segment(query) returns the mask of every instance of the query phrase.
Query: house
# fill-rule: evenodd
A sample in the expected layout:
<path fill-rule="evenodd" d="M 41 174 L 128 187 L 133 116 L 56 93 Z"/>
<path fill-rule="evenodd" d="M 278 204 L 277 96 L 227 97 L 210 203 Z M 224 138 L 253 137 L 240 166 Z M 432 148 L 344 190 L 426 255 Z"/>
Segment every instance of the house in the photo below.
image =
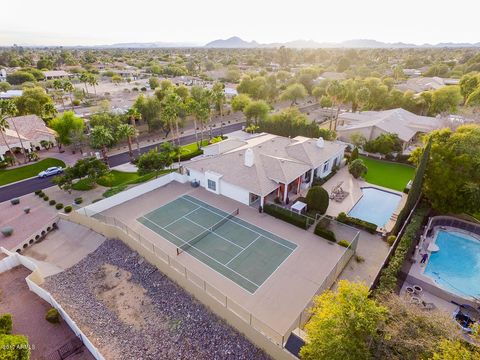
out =
<path fill-rule="evenodd" d="M 72 75 L 63 70 L 48 70 L 50 71 L 45 71 L 43 72 L 46 80 L 63 79 L 71 77 Z"/>
<path fill-rule="evenodd" d="M 6 70 L 4 69 L 0 69 L 0 82 L 6 82 L 7 77 Z"/>
<path fill-rule="evenodd" d="M 23 146 L 26 150 L 30 150 L 40 145 L 41 140 L 51 141 L 54 142 L 56 134 L 54 130 L 48 128 L 43 120 L 36 115 L 28 115 L 16 117 L 6 119 L 10 127 L 2 134 L 5 136 L 0 136 L 0 156 L 4 156 L 8 151 L 8 146 L 11 148 L 21 148 Z"/>
<path fill-rule="evenodd" d="M 337 130 L 338 138 L 343 141 L 350 142 L 352 134 L 362 134 L 368 142 L 383 134 L 392 133 L 397 134 L 399 138 L 403 143 L 404 149 L 415 141 L 418 134 L 428 133 L 443 126 L 442 123 L 438 118 L 417 115 L 401 108 L 382 111 L 366 111 L 358 113 L 343 113 L 339 115 Z"/>
<path fill-rule="evenodd" d="M 0 92 L 0 99 L 11 99 L 22 96 L 23 92 L 23 90 L 8 90 L 4 92 Z"/>
<path fill-rule="evenodd" d="M 331 80 L 345 80 L 346 78 L 346 74 L 344 73 L 328 71 L 327 71 L 325 72 L 324 72 L 316 79 L 318 82 L 326 79 Z"/>
<path fill-rule="evenodd" d="M 266 133 L 262 133 L 246 138 L 232 138 L 204 147 L 204 156 L 184 165 L 188 178 L 193 183 L 197 182 L 208 191 L 225 196 L 250 206 L 263 206 L 267 197 L 272 200 L 277 197 L 284 203 L 294 196 L 299 194 L 301 190 L 310 187 L 315 176 L 322 178 L 330 174 L 334 166 L 339 166 L 344 156 L 345 145 L 341 143 L 309 138 L 298 136 L 292 139 Z"/>
<path fill-rule="evenodd" d="M 232 98 L 237 95 L 238 95 L 236 88 L 232 87 L 225 87 L 224 92 L 226 97 L 228 98 Z"/>
<path fill-rule="evenodd" d="M 438 77 L 415 77 L 408 79 L 403 83 L 401 83 L 395 86 L 398 89 L 402 91 L 412 91 L 415 93 L 420 93 L 425 91 L 436 90 L 448 85 L 456 85 L 459 83 L 459 79 L 446 79 Z"/>

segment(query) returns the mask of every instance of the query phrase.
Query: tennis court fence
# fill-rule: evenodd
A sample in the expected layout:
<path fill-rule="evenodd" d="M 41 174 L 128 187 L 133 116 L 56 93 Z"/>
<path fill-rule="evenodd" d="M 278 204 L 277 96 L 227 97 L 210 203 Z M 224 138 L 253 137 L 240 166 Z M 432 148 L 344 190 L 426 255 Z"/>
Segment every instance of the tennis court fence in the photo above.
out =
<path fill-rule="evenodd" d="M 70 214 L 62 214 L 61 217 L 85 226 L 109 238 L 117 238 L 123 241 L 147 260 L 210 308 L 221 317 L 228 320 L 235 327 L 244 334 L 252 334 L 251 330 L 246 332 L 245 324 L 255 331 L 257 335 L 248 336 L 251 341 L 268 351 L 273 357 L 290 358 L 283 353 L 289 354 L 284 347 L 292 331 L 298 327 L 302 328 L 310 316 L 309 309 L 313 303 L 313 298 L 305 305 L 305 309 L 292 324 L 288 331 L 281 333 L 272 328 L 207 281 L 189 270 L 179 262 L 177 256 L 171 256 L 119 219 L 98 213 L 91 217 L 86 212 L 82 215 L 82 208 Z M 358 233 L 343 255 L 325 278 L 316 294 L 321 293 L 332 286 L 338 276 L 355 252 L 358 241 Z M 277 348 L 262 346 L 262 341 L 258 337 L 258 333 Z M 273 353 L 267 349 L 273 349 Z M 112 230 L 117 229 L 121 231 Z"/>

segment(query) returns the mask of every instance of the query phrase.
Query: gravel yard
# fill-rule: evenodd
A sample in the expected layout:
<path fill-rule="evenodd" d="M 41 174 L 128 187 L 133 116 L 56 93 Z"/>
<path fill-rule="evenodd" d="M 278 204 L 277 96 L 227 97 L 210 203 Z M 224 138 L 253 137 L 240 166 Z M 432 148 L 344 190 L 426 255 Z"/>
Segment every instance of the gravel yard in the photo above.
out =
<path fill-rule="evenodd" d="M 242 335 L 228 325 L 154 267 L 120 241 L 116 240 L 106 240 L 96 251 L 68 270 L 48 278 L 42 286 L 49 290 L 99 350 L 106 359 L 270 359 L 263 351 L 257 348 Z"/>

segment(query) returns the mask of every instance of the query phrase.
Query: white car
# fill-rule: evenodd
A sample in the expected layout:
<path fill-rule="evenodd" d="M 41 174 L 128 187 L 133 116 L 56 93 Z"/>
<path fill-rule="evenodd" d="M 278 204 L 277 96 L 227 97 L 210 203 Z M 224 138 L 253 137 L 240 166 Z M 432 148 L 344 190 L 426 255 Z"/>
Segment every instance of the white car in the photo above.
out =
<path fill-rule="evenodd" d="M 44 178 L 50 176 L 61 174 L 63 172 L 63 168 L 61 167 L 50 167 L 45 170 L 41 172 L 38 174 L 38 178 Z"/>

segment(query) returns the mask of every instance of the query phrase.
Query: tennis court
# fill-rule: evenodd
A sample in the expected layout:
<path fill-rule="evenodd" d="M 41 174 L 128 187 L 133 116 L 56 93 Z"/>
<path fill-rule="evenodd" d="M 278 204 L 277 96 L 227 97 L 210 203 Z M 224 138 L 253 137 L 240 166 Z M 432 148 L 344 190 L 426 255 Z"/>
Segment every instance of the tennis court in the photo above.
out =
<path fill-rule="evenodd" d="M 297 245 L 247 222 L 237 217 L 239 209 L 234 209 L 230 212 L 226 212 L 188 195 L 185 195 L 137 219 L 141 223 L 176 246 L 178 257 L 191 255 L 234 282 L 252 294 L 265 282 L 295 249 Z"/>

